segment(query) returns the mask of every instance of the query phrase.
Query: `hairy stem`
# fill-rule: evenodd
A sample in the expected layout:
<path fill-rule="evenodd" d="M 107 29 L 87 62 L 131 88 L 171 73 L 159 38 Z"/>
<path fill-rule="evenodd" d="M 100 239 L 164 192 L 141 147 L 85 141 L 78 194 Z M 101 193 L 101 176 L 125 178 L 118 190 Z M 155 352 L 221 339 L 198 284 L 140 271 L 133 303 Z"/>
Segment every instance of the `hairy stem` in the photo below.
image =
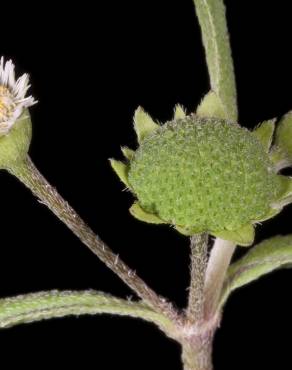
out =
<path fill-rule="evenodd" d="M 201 337 L 195 338 L 191 338 L 187 340 L 182 343 L 182 359 L 184 370 L 213 370 L 212 359 L 212 351 L 213 333 L 207 333 Z"/>
<path fill-rule="evenodd" d="M 159 326 L 163 331 L 168 332 L 172 327 L 172 322 L 162 315 L 160 315 L 144 304 L 140 302 L 132 302 L 116 298 L 104 293 L 92 291 L 48 291 L 17 296 L 10 298 L 0 299 L 0 328 L 5 328 L 24 323 L 32 322 L 71 315 L 96 314 L 114 314 L 139 318 L 153 322 Z"/>
<path fill-rule="evenodd" d="M 226 274 L 236 247 L 235 243 L 218 238 L 217 238 L 214 243 L 209 259 L 206 272 L 206 276 L 204 293 L 205 301 L 204 308 L 205 318 L 209 318 L 213 316 L 216 312 L 219 302 Z"/>
<path fill-rule="evenodd" d="M 26 161 L 7 170 L 14 175 L 25 185 L 29 188 L 36 197 L 40 199 L 41 203 L 45 204 L 57 217 L 66 224 L 69 229 L 95 254 L 115 273 L 146 303 L 158 312 L 163 314 L 172 319 L 178 316 L 172 305 L 163 298 L 157 295 L 143 280 L 120 259 L 118 255 L 114 254 L 111 250 L 90 228 L 73 209 L 48 182 L 41 174 L 34 165 L 29 156 Z"/>
<path fill-rule="evenodd" d="M 204 288 L 205 276 L 207 264 L 207 258 L 208 236 L 206 233 L 191 236 L 190 249 L 191 247 L 191 282 L 189 292 L 189 296 L 187 314 L 187 319 L 191 322 L 200 322 L 203 318 L 204 306 Z"/>
<path fill-rule="evenodd" d="M 227 117 L 233 121 L 237 121 L 238 116 L 237 109 L 236 87 L 235 80 L 233 63 L 228 32 L 224 5 L 223 0 L 193 0 L 196 8 L 196 12 L 198 17 L 201 29 L 203 42 L 205 49 L 206 57 L 210 78 L 211 88 L 217 95 L 220 99 L 224 108 Z"/>

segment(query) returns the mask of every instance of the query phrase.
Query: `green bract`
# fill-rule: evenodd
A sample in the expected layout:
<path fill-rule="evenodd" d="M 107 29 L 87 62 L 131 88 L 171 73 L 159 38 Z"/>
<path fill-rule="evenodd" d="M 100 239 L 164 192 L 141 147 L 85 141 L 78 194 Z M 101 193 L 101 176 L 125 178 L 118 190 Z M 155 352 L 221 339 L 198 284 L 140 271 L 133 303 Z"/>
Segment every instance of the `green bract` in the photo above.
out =
<path fill-rule="evenodd" d="M 166 223 L 172 225 L 183 234 L 190 235 L 205 232 L 233 241 L 241 245 L 250 245 L 254 238 L 254 225 L 277 214 L 288 201 L 292 188 L 291 179 L 277 174 L 276 166 L 269 153 L 274 129 L 274 120 L 266 121 L 253 132 L 251 132 L 235 123 L 227 122 L 215 96 L 209 93 L 198 109 L 198 113 L 186 116 L 182 108 L 178 106 L 173 120 L 161 125 L 156 124 L 140 107 L 135 113 L 134 124 L 140 146 L 135 152 L 127 148 L 122 149 L 128 163 L 111 160 L 111 164 L 123 182 L 135 195 L 137 200 L 129 211 L 138 219 L 152 223 Z M 208 117 L 206 111 L 210 112 L 219 118 Z"/>
<path fill-rule="evenodd" d="M 14 165 L 15 163 L 20 162 L 26 159 L 30 144 L 31 140 L 32 132 L 30 115 L 28 109 L 26 109 L 13 125 L 13 126 L 7 134 L 0 136 L 0 169 L 7 169 Z"/>

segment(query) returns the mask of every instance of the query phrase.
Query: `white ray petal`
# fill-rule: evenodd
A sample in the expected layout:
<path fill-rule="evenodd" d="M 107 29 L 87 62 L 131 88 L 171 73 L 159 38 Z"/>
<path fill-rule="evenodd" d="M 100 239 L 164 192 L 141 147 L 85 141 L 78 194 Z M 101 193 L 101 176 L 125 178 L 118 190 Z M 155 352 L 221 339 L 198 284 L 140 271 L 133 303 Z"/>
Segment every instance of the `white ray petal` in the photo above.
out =
<path fill-rule="evenodd" d="M 0 135 L 7 134 L 16 121 L 22 113 L 24 109 L 29 107 L 37 103 L 32 96 L 26 96 L 27 92 L 30 87 L 28 74 L 24 74 L 16 80 L 15 75 L 15 67 L 11 59 L 5 62 L 3 57 L 1 57 L 0 62 Z"/>

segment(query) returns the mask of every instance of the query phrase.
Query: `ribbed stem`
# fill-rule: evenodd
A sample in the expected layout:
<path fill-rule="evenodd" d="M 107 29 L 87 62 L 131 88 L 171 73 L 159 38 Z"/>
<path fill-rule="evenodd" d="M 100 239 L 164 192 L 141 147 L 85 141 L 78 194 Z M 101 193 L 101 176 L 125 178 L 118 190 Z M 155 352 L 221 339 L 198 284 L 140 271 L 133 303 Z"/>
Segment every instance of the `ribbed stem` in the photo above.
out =
<path fill-rule="evenodd" d="M 190 247 L 191 251 L 191 282 L 189 290 L 189 297 L 187 313 L 187 317 L 190 322 L 197 322 L 203 319 L 204 307 L 204 286 L 207 263 L 208 234 L 204 233 L 202 234 L 194 235 L 191 239 Z"/>
<path fill-rule="evenodd" d="M 9 169 L 9 172 L 16 176 L 23 184 L 27 186 L 40 201 L 44 204 L 62 221 L 63 221 L 72 232 L 115 273 L 146 303 L 158 312 L 163 314 L 172 319 L 177 318 L 177 314 L 172 305 L 163 298 L 159 296 L 150 288 L 146 285 L 144 281 L 119 258 L 119 255 L 114 254 L 111 250 L 89 227 L 74 210 L 60 195 L 54 187 L 52 187 L 36 168 L 30 158 L 28 157 L 26 161 Z"/>

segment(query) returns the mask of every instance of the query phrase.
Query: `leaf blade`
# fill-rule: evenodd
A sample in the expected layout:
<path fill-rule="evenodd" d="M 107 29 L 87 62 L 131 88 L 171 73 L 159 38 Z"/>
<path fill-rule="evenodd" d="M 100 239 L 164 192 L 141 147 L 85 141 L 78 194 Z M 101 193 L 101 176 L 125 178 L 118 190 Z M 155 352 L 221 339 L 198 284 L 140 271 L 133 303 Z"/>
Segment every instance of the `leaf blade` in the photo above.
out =
<path fill-rule="evenodd" d="M 167 331 L 172 326 L 172 322 L 164 316 L 156 312 L 148 306 L 140 301 L 133 302 L 118 298 L 112 296 L 101 292 L 91 291 L 58 291 L 54 290 L 17 296 L 16 297 L 0 299 L 0 328 L 6 328 L 20 324 L 33 322 L 42 320 L 62 317 L 70 315 L 99 314 L 114 314 L 139 318 L 152 322 L 159 326 L 163 331 Z"/>
<path fill-rule="evenodd" d="M 109 159 L 111 166 L 114 171 L 121 181 L 126 187 L 130 188 L 128 180 L 128 166 L 124 163 L 121 161 L 120 161 L 113 159 Z"/>
<path fill-rule="evenodd" d="M 237 108 L 237 103 L 236 88 L 233 64 L 225 13 L 225 7 L 222 0 L 193 0 L 196 8 L 196 12 L 198 17 L 201 29 L 203 42 L 205 49 L 206 57 L 210 79 L 211 88 L 219 97 L 224 107 L 226 114 L 231 121 L 237 122 L 238 115 Z"/>
<path fill-rule="evenodd" d="M 224 108 L 220 99 L 216 94 L 215 92 L 211 91 L 209 91 L 204 97 L 198 107 L 197 110 L 196 114 L 200 117 L 211 117 L 215 118 L 228 119 L 228 115 L 226 115 Z"/>
<path fill-rule="evenodd" d="M 220 307 L 225 303 L 228 297 L 234 290 L 254 281 L 263 276 L 292 262 L 292 235 L 285 236 L 277 236 L 263 241 L 254 247 L 242 258 L 231 265 L 228 270 L 221 299 Z"/>
<path fill-rule="evenodd" d="M 161 219 L 157 215 L 146 212 L 139 204 L 138 202 L 134 202 L 132 206 L 131 206 L 129 210 L 132 215 L 133 216 L 140 221 L 149 223 L 154 224 L 160 224 L 167 223 Z"/>
<path fill-rule="evenodd" d="M 138 142 L 140 145 L 142 141 L 149 135 L 159 128 L 159 125 L 154 122 L 154 121 L 148 113 L 144 111 L 142 107 L 138 107 L 135 112 L 134 115 L 134 128 L 137 135 Z"/>
<path fill-rule="evenodd" d="M 263 146 L 266 152 L 268 153 L 270 149 L 272 142 L 275 126 L 276 119 L 271 119 L 261 123 L 256 129 L 252 132 L 254 136 L 256 136 Z"/>
<path fill-rule="evenodd" d="M 232 241 L 241 246 L 249 246 L 253 243 L 255 235 L 255 232 L 254 227 L 252 224 L 248 224 L 243 226 L 236 230 L 230 231 L 231 230 L 213 231 L 209 232 L 214 236 L 218 237 L 223 238 L 221 239 Z"/>

